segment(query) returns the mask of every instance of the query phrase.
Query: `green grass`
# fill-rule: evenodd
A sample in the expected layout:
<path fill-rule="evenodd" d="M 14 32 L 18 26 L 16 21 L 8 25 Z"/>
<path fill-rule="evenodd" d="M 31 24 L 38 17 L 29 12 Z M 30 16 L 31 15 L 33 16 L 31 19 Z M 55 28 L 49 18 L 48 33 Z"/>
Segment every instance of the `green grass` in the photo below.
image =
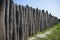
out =
<path fill-rule="evenodd" d="M 54 40 L 60 40 L 60 23 L 56 26 L 58 27 L 54 30 L 53 30 L 52 34 L 48 35 L 47 35 L 49 39 Z"/>
<path fill-rule="evenodd" d="M 58 24 L 48 30 L 53 29 L 54 29 L 54 28 L 56 29 L 52 31 L 52 34 L 47 35 L 47 38 L 41 38 L 36 40 L 60 40 L 60 23 Z M 57 28 L 55 28 L 55 27 L 56 27 Z"/>

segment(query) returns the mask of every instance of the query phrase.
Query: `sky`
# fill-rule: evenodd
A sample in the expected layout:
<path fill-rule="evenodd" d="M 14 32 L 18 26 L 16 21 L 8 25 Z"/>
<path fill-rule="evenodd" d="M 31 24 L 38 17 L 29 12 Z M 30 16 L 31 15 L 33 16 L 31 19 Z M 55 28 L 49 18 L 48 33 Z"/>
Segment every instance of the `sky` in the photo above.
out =
<path fill-rule="evenodd" d="M 60 5 L 60 0 L 13 0 L 14 2 L 15 3 L 19 5 L 19 4 L 24 6 L 27 5 L 28 5 L 34 8 L 39 8 L 37 9 L 43 10 L 44 9 L 46 13 L 46 10 L 48 10 L 48 12 L 52 14 L 54 16 L 58 17 L 60 20 L 60 7 L 59 9 Z"/>

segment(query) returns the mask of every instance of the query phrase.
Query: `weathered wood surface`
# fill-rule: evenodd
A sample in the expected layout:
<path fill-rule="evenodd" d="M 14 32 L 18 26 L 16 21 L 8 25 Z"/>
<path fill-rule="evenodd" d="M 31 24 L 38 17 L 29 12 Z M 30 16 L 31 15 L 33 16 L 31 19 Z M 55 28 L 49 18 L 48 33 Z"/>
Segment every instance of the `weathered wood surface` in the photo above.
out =
<path fill-rule="evenodd" d="M 5 31 L 5 4 L 6 4 L 5 0 L 0 0 L 0 40 L 6 40 L 6 39 L 5 36 L 6 38 Z"/>
<path fill-rule="evenodd" d="M 13 18 L 14 18 L 13 22 L 14 34 L 13 32 L 14 38 L 13 40 L 17 40 L 17 30 L 16 19 L 16 5 L 14 3 L 14 11 Z"/>
<path fill-rule="evenodd" d="M 12 0 L 5 0 L 7 1 L 0 2 L 0 3 L 4 3 L 0 5 L 0 40 L 6 40 L 4 39 L 9 40 L 27 40 L 27 38 L 31 36 L 36 34 L 38 32 L 45 30 L 47 28 L 57 24 L 58 23 L 57 19 L 58 18 L 50 14 L 49 15 L 47 10 L 45 13 L 43 9 L 41 12 L 41 10 L 37 8 L 37 9 L 27 6 L 29 5 L 25 6 L 15 4 Z M 2 7 L 2 5 L 3 5 L 3 6 Z M 2 10 L 1 11 L 1 9 L 2 9 Z"/>

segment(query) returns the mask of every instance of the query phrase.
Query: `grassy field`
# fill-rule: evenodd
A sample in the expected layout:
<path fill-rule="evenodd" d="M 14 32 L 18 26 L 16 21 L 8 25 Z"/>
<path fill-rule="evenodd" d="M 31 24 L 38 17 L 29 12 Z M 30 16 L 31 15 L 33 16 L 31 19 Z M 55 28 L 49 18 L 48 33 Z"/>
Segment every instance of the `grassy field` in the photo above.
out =
<path fill-rule="evenodd" d="M 53 27 L 52 29 L 54 29 L 51 34 L 47 35 L 47 38 L 40 38 L 36 40 L 60 40 L 60 23 L 59 23 Z M 56 28 L 55 27 L 56 27 Z M 55 28 L 55 29 L 54 28 Z M 49 30 L 50 30 L 50 29 Z"/>

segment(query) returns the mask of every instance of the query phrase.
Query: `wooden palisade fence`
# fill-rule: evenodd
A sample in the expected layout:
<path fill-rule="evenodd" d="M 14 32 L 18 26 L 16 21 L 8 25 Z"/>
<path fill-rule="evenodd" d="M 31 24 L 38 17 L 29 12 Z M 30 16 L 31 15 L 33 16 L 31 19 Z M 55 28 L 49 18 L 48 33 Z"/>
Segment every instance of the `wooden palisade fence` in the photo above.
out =
<path fill-rule="evenodd" d="M 15 4 L 12 0 L 0 0 L 0 40 L 27 40 L 27 37 L 30 36 L 31 36 L 37 33 L 38 32 L 45 30 L 45 29 L 57 24 L 57 17 L 55 17 L 50 14 L 49 15 L 47 10 L 45 13 L 43 9 L 42 11 L 37 8 L 38 9 L 35 9 L 31 7 L 27 6 L 29 5 L 25 6 Z"/>

